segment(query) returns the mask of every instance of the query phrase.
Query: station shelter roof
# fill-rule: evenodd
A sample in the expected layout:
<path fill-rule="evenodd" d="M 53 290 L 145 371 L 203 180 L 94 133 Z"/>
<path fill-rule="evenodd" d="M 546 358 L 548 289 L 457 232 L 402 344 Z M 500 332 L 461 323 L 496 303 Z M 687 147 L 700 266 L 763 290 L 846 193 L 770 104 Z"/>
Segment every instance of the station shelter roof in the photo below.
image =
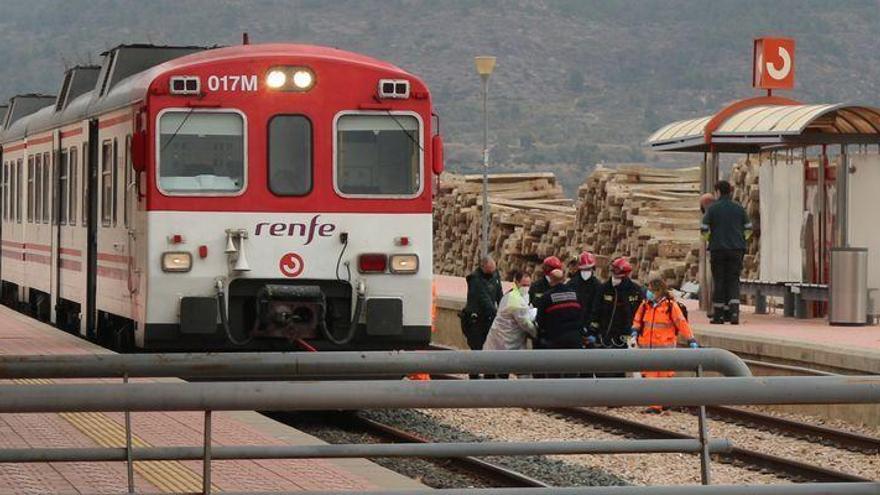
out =
<path fill-rule="evenodd" d="M 880 109 L 871 106 L 839 104 L 773 104 L 743 105 L 739 108 L 729 107 L 715 115 L 674 122 L 662 127 L 651 135 L 645 144 L 651 148 L 660 151 L 680 151 L 703 152 L 713 150 L 721 152 L 757 152 L 767 148 L 842 143 L 880 143 Z"/>

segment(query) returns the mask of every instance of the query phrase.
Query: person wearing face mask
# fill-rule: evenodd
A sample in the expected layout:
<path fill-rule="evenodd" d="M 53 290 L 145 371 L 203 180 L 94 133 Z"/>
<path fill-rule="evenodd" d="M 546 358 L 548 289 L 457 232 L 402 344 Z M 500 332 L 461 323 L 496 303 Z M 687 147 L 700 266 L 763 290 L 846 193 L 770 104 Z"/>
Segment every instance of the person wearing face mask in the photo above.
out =
<path fill-rule="evenodd" d="M 535 305 L 537 302 L 550 287 L 550 274 L 552 271 L 557 269 L 562 270 L 563 266 L 561 260 L 555 256 L 549 256 L 544 259 L 542 265 L 543 276 L 534 281 L 531 285 L 529 291 L 530 300 L 532 305 Z"/>
<path fill-rule="evenodd" d="M 675 348 L 677 344 L 679 337 L 683 337 L 691 348 L 699 348 L 698 343 L 695 339 L 684 312 L 662 278 L 655 278 L 649 283 L 646 297 L 637 310 L 633 322 L 632 337 L 637 339 L 639 349 L 652 349 Z M 675 376 L 675 371 L 641 371 L 643 378 L 670 378 Z M 663 406 L 655 405 L 648 408 L 644 412 L 657 414 L 663 412 Z"/>
<path fill-rule="evenodd" d="M 536 338 L 537 327 L 530 314 L 529 303 L 529 289 L 532 277 L 525 273 L 516 271 L 512 273 L 513 288 L 502 297 L 497 314 L 483 346 L 483 350 L 517 350 L 526 349 L 527 338 Z"/>
<path fill-rule="evenodd" d="M 562 349 L 583 348 L 584 331 L 581 319 L 581 307 L 576 293 L 565 281 L 565 274 L 562 269 L 556 269 L 551 271 L 549 275 L 551 288 L 534 304 L 537 310 L 536 321 L 538 329 L 538 337 L 535 348 L 554 349 Z"/>
<path fill-rule="evenodd" d="M 494 259 L 490 256 L 486 256 L 481 259 L 480 266 L 472 273 L 466 277 L 468 292 L 465 306 L 460 315 L 462 330 L 469 347 L 473 350 L 481 350 L 496 314 L 498 306 L 503 294 L 501 282 Z"/>
<path fill-rule="evenodd" d="M 594 271 L 596 263 L 596 258 L 592 253 L 584 251 L 580 254 L 577 260 L 576 267 L 577 271 L 572 275 L 569 284 L 576 292 L 582 308 L 582 325 L 585 330 L 589 327 L 591 320 L 591 310 L 593 300 L 598 289 L 601 284 L 594 275 Z"/>
<path fill-rule="evenodd" d="M 620 257 L 611 262 L 611 278 L 597 288 L 590 311 L 590 325 L 587 330 L 587 342 L 590 347 L 601 349 L 628 349 L 627 341 L 631 333 L 633 318 L 643 298 L 643 291 L 641 287 L 630 279 L 633 268 L 624 257 Z M 601 375 L 608 376 L 623 377 L 623 374 Z"/>

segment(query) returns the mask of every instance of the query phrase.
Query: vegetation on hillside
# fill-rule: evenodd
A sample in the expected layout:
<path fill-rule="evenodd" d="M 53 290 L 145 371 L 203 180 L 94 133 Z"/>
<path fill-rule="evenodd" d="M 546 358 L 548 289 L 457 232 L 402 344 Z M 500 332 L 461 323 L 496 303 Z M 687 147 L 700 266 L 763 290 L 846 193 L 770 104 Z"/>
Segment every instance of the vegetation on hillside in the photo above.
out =
<path fill-rule="evenodd" d="M 599 161 L 652 161 L 661 157 L 647 156 L 641 144 L 651 132 L 668 121 L 712 113 L 727 101 L 755 93 L 749 86 L 752 38 L 762 35 L 785 35 L 797 38 L 797 89 L 792 96 L 810 102 L 849 101 L 876 104 L 878 100 L 876 34 L 880 13 L 875 1 L 799 0 L 425 0 L 224 0 L 152 0 L 144 3 L 134 0 L 0 0 L 0 98 L 23 92 L 57 92 L 65 65 L 97 61 L 99 52 L 120 43 L 149 42 L 164 44 L 234 44 L 246 30 L 254 41 L 291 41 L 330 45 L 380 57 L 421 75 L 433 90 L 448 145 L 449 168 L 461 171 L 478 170 L 480 147 L 479 79 L 474 73 L 472 57 L 480 53 L 498 56 L 498 68 L 491 81 L 493 164 L 515 164 L 509 168 L 555 170 L 569 190 L 584 180 L 587 168 Z"/>

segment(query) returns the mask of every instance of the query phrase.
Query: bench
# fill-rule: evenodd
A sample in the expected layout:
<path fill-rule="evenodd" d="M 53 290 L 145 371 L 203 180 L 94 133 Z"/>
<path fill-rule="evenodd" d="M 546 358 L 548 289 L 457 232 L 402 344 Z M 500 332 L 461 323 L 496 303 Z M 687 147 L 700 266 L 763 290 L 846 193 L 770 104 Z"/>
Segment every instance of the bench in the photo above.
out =
<path fill-rule="evenodd" d="M 807 318 L 807 302 L 814 302 L 819 301 L 828 302 L 828 285 L 797 282 L 771 282 L 759 280 L 752 280 L 740 279 L 741 295 L 750 295 L 755 297 L 755 314 L 767 314 L 767 296 L 783 297 L 783 316 L 788 317 L 794 317 L 802 319 Z"/>

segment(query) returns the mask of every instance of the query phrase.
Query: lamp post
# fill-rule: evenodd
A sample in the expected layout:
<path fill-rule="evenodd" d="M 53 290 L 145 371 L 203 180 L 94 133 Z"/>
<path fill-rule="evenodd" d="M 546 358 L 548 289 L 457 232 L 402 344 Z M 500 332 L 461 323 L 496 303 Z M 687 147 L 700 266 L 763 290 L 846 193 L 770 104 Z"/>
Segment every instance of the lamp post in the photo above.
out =
<path fill-rule="evenodd" d="M 476 56 L 475 61 L 476 69 L 481 78 L 482 111 L 483 115 L 483 178 L 482 201 L 483 203 L 481 231 L 481 256 L 488 256 L 489 228 L 488 174 L 489 164 L 488 131 L 488 114 L 487 109 L 488 87 L 488 80 L 494 69 L 496 62 L 496 58 L 492 56 Z"/>

